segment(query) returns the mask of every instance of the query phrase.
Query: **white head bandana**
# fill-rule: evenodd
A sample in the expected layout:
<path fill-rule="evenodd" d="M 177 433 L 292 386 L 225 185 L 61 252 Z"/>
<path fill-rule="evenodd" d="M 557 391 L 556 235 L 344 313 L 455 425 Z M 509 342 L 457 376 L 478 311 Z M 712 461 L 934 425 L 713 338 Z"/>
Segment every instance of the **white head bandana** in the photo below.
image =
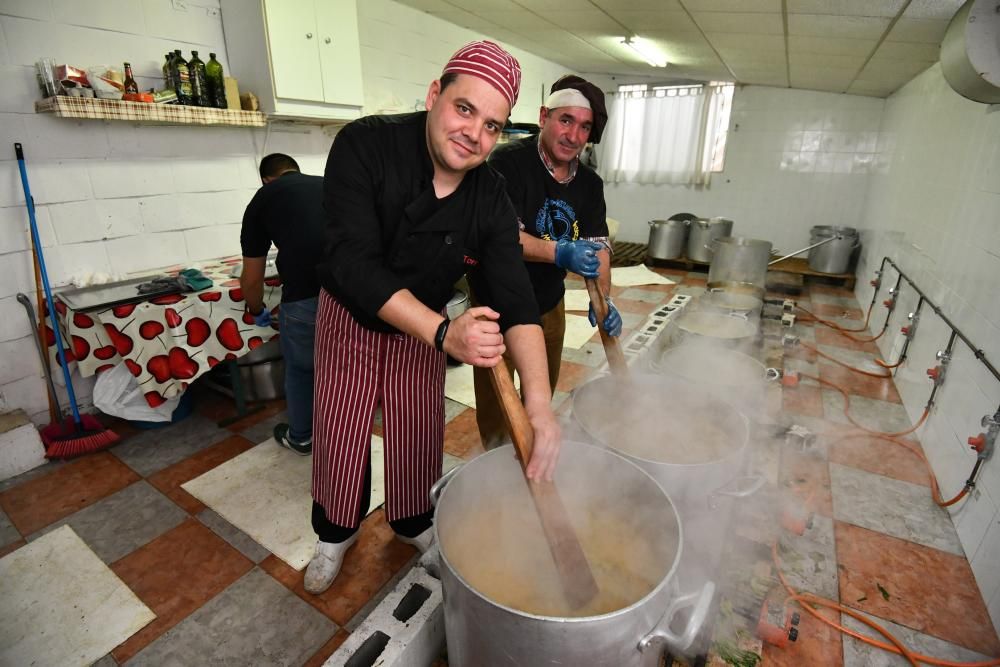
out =
<path fill-rule="evenodd" d="M 551 93 L 547 98 L 544 106 L 549 109 L 565 107 L 579 107 L 591 109 L 591 105 L 588 99 L 579 90 L 572 88 L 565 88 Z"/>

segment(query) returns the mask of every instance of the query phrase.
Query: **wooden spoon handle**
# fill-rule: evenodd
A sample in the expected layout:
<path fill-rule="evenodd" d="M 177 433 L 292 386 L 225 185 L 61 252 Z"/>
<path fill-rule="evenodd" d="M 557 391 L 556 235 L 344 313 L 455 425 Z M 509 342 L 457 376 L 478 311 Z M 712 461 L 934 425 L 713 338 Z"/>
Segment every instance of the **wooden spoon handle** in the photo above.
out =
<path fill-rule="evenodd" d="M 525 409 L 514 385 L 512 375 L 505 361 L 502 357 L 498 364 L 490 369 L 490 376 L 492 385 L 500 403 L 501 410 L 523 469 L 527 467 L 533 451 L 533 431 Z"/>
<path fill-rule="evenodd" d="M 589 278 L 585 280 L 589 296 L 595 312 L 602 341 L 611 371 L 617 376 L 624 377 L 628 375 L 628 369 L 626 360 L 616 337 L 610 336 L 605 329 L 604 322 L 608 313 L 608 307 L 604 296 L 594 279 Z"/>

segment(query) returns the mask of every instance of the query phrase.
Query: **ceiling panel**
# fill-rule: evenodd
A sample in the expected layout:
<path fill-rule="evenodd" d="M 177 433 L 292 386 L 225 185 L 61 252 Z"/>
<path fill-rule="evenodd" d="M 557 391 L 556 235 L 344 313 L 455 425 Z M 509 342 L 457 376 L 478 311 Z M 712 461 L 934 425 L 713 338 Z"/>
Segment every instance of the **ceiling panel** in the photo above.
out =
<path fill-rule="evenodd" d="M 604 11 L 596 10 L 569 12 L 538 12 L 538 15 L 571 32 L 579 29 L 598 30 L 611 34 L 615 34 L 621 31 L 621 27 L 611 18 Z"/>
<path fill-rule="evenodd" d="M 667 30 L 679 33 L 698 33 L 698 28 L 688 15 L 683 12 L 660 12 L 646 11 L 615 10 L 607 12 L 616 21 L 627 27 L 632 34 L 643 35 L 650 31 L 657 30 Z"/>
<path fill-rule="evenodd" d="M 776 52 L 785 53 L 785 41 L 783 36 L 767 35 L 758 35 L 723 33 L 706 33 L 709 42 L 724 55 L 725 50 L 735 50 L 761 52 Z"/>
<path fill-rule="evenodd" d="M 781 13 L 781 0 L 681 0 L 681 4 L 689 11 L 694 12 L 756 12 Z"/>
<path fill-rule="evenodd" d="M 516 0 L 517 4 L 528 10 L 538 12 L 546 11 L 548 12 L 565 11 L 570 12 L 580 10 L 591 10 L 595 6 L 588 0 Z"/>
<path fill-rule="evenodd" d="M 868 63 L 859 75 L 858 79 L 870 79 L 877 80 L 887 77 L 903 77 L 907 81 L 924 71 L 935 63 L 929 62 L 910 61 L 882 58 L 875 56 Z"/>
<path fill-rule="evenodd" d="M 849 55 L 839 55 L 808 53 L 789 53 L 791 63 L 807 66 L 824 66 L 841 69 L 852 69 L 856 74 L 865 63 L 867 56 Z"/>
<path fill-rule="evenodd" d="M 816 36 L 830 38 L 864 39 L 862 38 L 879 39 L 889 26 L 891 19 L 883 17 L 842 16 L 815 14 L 789 14 L 788 19 L 788 29 L 789 35 L 803 36 Z"/>
<path fill-rule="evenodd" d="M 807 53 L 816 53 L 836 55 L 861 55 L 866 56 L 872 52 L 878 44 L 877 40 L 845 39 L 837 39 L 817 37 L 789 36 L 788 40 L 790 53 L 802 52 Z"/>
<path fill-rule="evenodd" d="M 904 13 L 904 17 L 914 19 L 929 19 L 950 20 L 953 15 L 959 10 L 964 3 L 964 0 L 913 0 Z"/>
<path fill-rule="evenodd" d="M 853 82 L 847 91 L 849 94 L 864 95 L 880 97 L 886 97 L 897 89 L 905 81 L 899 82 L 895 80 L 874 81 L 857 79 Z"/>
<path fill-rule="evenodd" d="M 939 45 L 923 43 L 901 42 L 891 42 L 887 41 L 880 45 L 875 55 L 880 57 L 891 58 L 902 60 L 925 61 L 936 61 L 939 56 L 940 49 Z"/>
<path fill-rule="evenodd" d="M 777 35 L 784 35 L 784 30 L 781 13 L 747 13 L 743 12 L 733 13 L 707 12 L 698 12 L 693 15 L 696 24 L 706 33 L 735 33 Z"/>
<path fill-rule="evenodd" d="M 520 10 L 518 11 L 482 11 L 478 12 L 479 16 L 487 21 L 508 29 L 531 28 L 546 28 L 550 30 L 559 26 L 550 23 L 530 12 Z"/>
<path fill-rule="evenodd" d="M 623 10 L 642 11 L 683 11 L 681 4 L 678 0 L 593 0 L 591 4 L 610 12 Z"/>
<path fill-rule="evenodd" d="M 787 10 L 789 14 L 795 13 L 841 15 L 893 17 L 898 13 L 905 3 L 905 0 L 787 0 Z"/>
<path fill-rule="evenodd" d="M 887 37 L 887 41 L 915 42 L 939 45 L 943 39 L 949 23 L 947 20 L 930 20 L 902 18 L 895 24 Z"/>

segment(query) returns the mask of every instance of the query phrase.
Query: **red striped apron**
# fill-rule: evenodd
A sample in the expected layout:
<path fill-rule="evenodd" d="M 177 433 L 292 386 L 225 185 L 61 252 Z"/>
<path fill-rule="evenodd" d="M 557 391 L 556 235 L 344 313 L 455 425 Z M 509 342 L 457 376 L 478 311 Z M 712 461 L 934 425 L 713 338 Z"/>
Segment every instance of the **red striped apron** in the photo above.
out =
<path fill-rule="evenodd" d="M 321 290 L 316 322 L 314 392 L 312 494 L 331 522 L 350 529 L 358 524 L 358 510 L 366 462 L 369 456 L 374 407 L 382 405 L 385 458 L 385 490 L 387 519 L 391 521 L 423 513 L 431 508 L 428 496 L 431 485 L 441 476 L 443 455 L 445 354 L 408 335 L 374 332 L 362 326 L 326 290 Z"/>

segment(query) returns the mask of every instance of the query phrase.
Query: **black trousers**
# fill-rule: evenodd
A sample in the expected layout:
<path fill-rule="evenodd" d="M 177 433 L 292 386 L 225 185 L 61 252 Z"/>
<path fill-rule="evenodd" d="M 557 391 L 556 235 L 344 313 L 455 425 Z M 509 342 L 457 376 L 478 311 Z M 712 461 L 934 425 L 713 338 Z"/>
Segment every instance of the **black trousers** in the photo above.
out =
<path fill-rule="evenodd" d="M 331 543 L 340 543 L 349 539 L 359 530 L 361 522 L 368 513 L 371 500 L 371 464 L 370 459 L 366 464 L 364 481 L 359 505 L 358 526 L 353 528 L 344 527 L 329 521 L 322 506 L 314 500 L 312 507 L 312 526 L 320 541 Z M 430 528 L 433 522 L 433 510 L 421 514 L 391 521 L 389 523 L 394 532 L 404 537 L 412 538 Z"/>

